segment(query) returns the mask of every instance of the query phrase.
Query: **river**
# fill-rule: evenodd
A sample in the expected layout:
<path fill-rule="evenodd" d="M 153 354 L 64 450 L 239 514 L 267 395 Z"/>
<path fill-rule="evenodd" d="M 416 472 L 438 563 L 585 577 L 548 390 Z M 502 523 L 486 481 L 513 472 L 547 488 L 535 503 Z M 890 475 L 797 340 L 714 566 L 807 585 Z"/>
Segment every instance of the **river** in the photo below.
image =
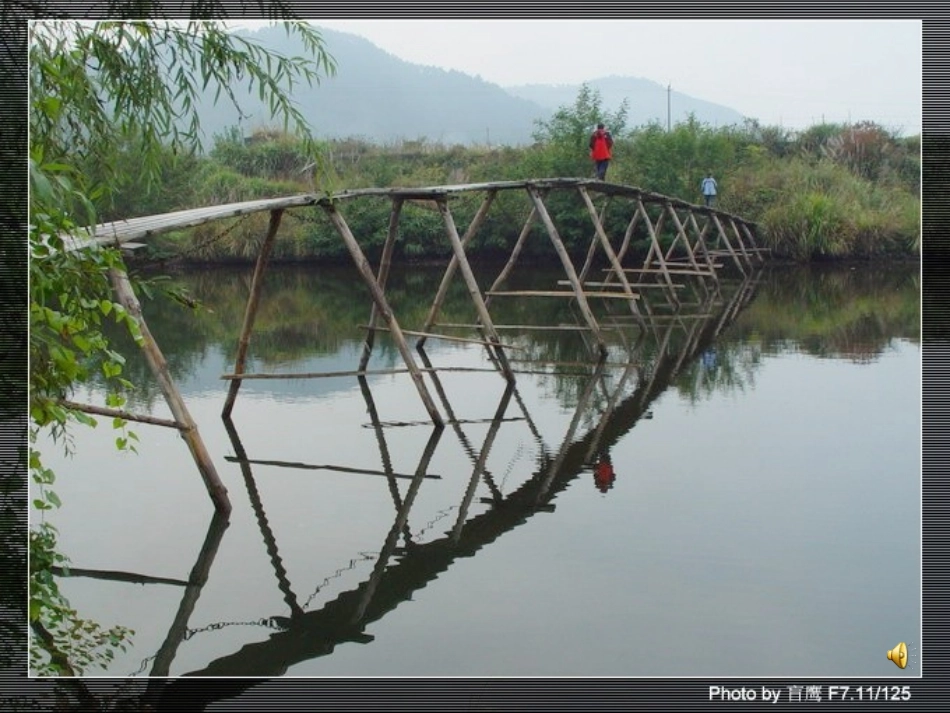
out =
<path fill-rule="evenodd" d="M 427 340 L 425 385 L 448 425 L 435 429 L 388 333 L 378 332 L 367 375 L 244 380 L 230 420 L 221 419 L 253 269 L 231 268 L 178 273 L 171 280 L 199 300 L 194 311 L 160 298 L 145 302 L 145 314 L 234 506 L 226 522 L 217 517 L 184 441 L 171 429 L 136 423 L 137 454 L 117 454 L 110 418 L 94 429 L 74 429 L 75 455 L 65 457 L 57 443 L 39 443 L 64 506 L 49 514 L 75 571 L 59 585 L 81 615 L 136 631 L 103 674 L 114 676 L 789 676 L 921 675 L 921 420 L 920 280 L 917 266 L 769 269 L 751 281 L 732 280 L 721 295 L 640 328 L 629 310 L 597 304 L 609 355 L 598 368 L 588 331 L 528 327 L 584 324 L 575 306 L 559 299 L 495 299 L 492 311 L 516 377 L 510 386 L 485 348 L 470 342 Z M 357 369 L 371 309 L 368 293 L 351 267 L 271 266 L 246 365 L 248 374 L 314 374 Z M 394 271 L 387 293 L 404 329 L 423 324 L 442 271 L 410 266 Z M 130 348 L 127 375 L 138 387 L 129 396 L 130 410 L 170 418 L 170 411 L 136 350 Z M 472 323 L 477 317 L 463 285 L 455 285 L 439 317 L 443 324 Z M 521 278 L 523 290 L 556 283 L 557 274 L 542 267 Z M 898 669 L 885 655 L 901 641 L 911 654 L 906 669 Z M 95 384 L 73 398 L 101 405 L 104 392 Z"/>

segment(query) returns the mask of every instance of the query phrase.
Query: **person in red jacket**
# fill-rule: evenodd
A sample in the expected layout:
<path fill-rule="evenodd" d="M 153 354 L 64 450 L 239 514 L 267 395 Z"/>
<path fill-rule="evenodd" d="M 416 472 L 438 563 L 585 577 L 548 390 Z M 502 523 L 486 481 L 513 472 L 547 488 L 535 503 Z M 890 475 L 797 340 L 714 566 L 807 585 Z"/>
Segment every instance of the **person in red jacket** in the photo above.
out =
<path fill-rule="evenodd" d="M 594 162 L 595 168 L 595 175 L 598 180 L 605 180 L 607 170 L 611 157 L 611 151 L 613 144 L 613 140 L 610 132 L 605 127 L 603 123 L 599 123 L 596 129 L 592 134 L 589 141 L 590 155 Z"/>
<path fill-rule="evenodd" d="M 609 453 L 601 453 L 599 460 L 594 467 L 593 477 L 595 485 L 600 492 L 605 493 L 612 488 L 616 477 Z"/>

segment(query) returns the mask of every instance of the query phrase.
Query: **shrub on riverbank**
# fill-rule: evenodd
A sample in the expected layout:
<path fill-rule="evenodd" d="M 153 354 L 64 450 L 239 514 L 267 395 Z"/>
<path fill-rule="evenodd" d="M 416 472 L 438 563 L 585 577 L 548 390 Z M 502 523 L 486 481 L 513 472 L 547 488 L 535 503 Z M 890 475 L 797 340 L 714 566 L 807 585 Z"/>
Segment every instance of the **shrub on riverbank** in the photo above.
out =
<path fill-rule="evenodd" d="M 752 123 L 715 129 L 690 119 L 668 131 L 658 125 L 618 131 L 609 179 L 697 203 L 700 178 L 711 171 L 721 186 L 716 207 L 758 223 L 765 242 L 781 257 L 801 261 L 849 258 L 917 257 L 920 251 L 920 137 L 900 138 L 875 125 L 844 126 L 823 124 L 797 134 Z M 219 137 L 210 155 L 202 159 L 187 193 L 176 183 L 184 207 L 293 194 L 322 188 L 332 191 L 370 187 L 408 187 L 552 177 L 544 169 L 571 166 L 580 174 L 589 163 L 580 126 L 595 107 L 597 96 L 592 95 L 563 111 L 562 123 L 538 128 L 538 143 L 531 147 L 447 146 L 422 140 L 379 146 L 355 138 L 327 143 L 313 173 L 301 170 L 309 159 L 281 132 L 261 133 L 248 142 L 234 132 Z M 149 248 L 207 260 L 246 260 L 252 257 L 267 227 L 264 218 L 234 226 L 208 225 Z M 274 259 L 348 259 L 344 245 L 323 213 L 299 211 L 284 219 Z M 530 207 L 521 195 L 501 193 L 469 250 L 473 258 L 503 255 L 513 247 Z M 449 250 L 439 212 L 409 203 L 404 206 L 396 255 L 421 260 L 446 256 Z M 345 219 L 371 260 L 378 256 L 386 237 L 390 205 L 384 201 L 354 201 L 346 204 Z M 590 220 L 582 201 L 552 194 L 549 207 L 569 251 L 583 255 L 590 236 Z M 451 203 L 460 235 L 478 208 L 471 197 L 459 197 Z M 528 242 L 527 254 L 548 246 L 544 237 Z M 673 237 L 669 224 L 659 238 L 667 244 Z M 625 229 L 612 224 L 609 210 L 606 222 L 611 233 Z M 642 236 L 635 236 L 634 248 L 643 247 Z M 558 135 L 563 123 L 570 135 Z M 572 150 L 580 159 L 569 161 Z"/>

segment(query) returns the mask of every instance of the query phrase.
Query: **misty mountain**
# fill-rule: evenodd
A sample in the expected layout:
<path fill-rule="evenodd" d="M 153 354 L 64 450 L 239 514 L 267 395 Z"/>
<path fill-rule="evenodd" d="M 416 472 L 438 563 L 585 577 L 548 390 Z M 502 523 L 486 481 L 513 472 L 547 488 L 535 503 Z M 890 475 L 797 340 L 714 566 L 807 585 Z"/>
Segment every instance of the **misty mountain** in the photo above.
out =
<path fill-rule="evenodd" d="M 557 108 L 574 103 L 580 85 L 502 87 L 458 71 L 408 63 L 353 34 L 319 28 L 328 51 L 337 64 L 336 74 L 311 87 L 303 85 L 295 89 L 294 100 L 318 137 L 332 139 L 355 138 L 383 144 L 417 139 L 446 144 L 523 145 L 531 143 L 537 120 L 547 120 Z M 590 81 L 588 85 L 600 91 L 604 109 L 614 110 L 626 96 L 630 98 L 628 128 L 652 121 L 667 122 L 667 92 L 664 86 L 647 80 L 625 77 L 609 77 Z M 205 148 L 210 148 L 214 137 L 236 126 L 247 136 L 259 129 L 279 126 L 263 103 L 244 86 L 232 87 L 247 118 L 241 119 L 227 100 L 214 103 L 210 91 L 199 105 Z M 684 119 L 691 110 L 701 122 L 717 125 L 741 122 L 743 116 L 727 108 L 672 92 L 673 122 Z M 306 55 L 302 41 L 276 26 L 238 32 L 270 50 L 286 56 Z"/>

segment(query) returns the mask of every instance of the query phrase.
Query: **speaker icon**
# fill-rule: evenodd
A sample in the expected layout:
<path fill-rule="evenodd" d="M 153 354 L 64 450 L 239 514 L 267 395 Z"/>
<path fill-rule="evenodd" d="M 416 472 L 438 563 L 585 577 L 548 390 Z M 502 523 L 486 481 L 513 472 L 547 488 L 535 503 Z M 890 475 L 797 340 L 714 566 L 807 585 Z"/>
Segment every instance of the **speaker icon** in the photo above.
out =
<path fill-rule="evenodd" d="M 893 662 L 900 668 L 903 669 L 907 666 L 907 648 L 905 643 L 901 642 L 887 653 L 887 658 Z"/>

